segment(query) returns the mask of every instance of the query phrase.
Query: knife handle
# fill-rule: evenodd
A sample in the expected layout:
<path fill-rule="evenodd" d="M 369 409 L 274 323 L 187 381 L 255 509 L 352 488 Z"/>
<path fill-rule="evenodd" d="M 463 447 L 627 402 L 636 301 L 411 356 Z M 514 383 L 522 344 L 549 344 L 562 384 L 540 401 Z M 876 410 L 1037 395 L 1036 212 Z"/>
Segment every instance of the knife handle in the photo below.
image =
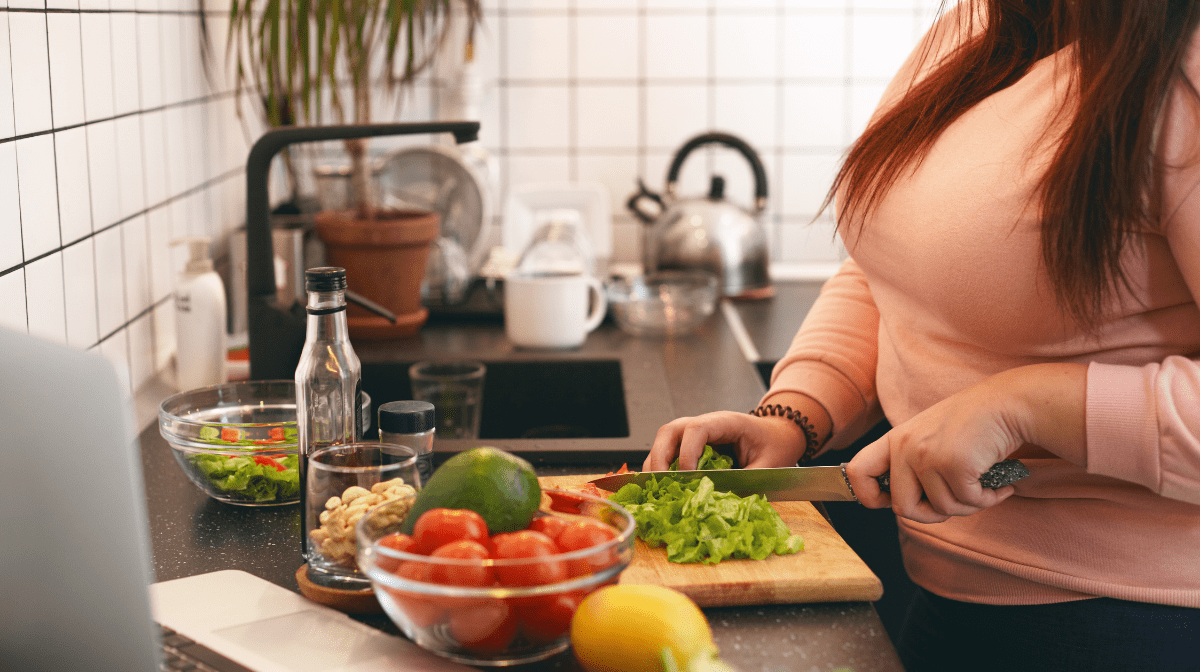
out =
<path fill-rule="evenodd" d="M 1017 459 L 1007 459 L 995 464 L 980 476 L 980 482 L 983 486 L 994 490 L 1014 483 L 1030 475 L 1026 466 Z M 890 472 L 875 477 L 882 493 L 890 493 Z M 843 463 L 843 474 L 845 468 Z"/>

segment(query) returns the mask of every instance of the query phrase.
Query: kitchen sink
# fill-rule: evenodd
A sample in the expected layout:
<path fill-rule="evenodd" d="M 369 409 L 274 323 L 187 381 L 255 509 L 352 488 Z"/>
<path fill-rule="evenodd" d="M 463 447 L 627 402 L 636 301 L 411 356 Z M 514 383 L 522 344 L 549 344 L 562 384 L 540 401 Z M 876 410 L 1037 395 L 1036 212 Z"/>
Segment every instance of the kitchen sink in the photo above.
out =
<path fill-rule="evenodd" d="M 630 425 L 627 413 L 620 360 L 614 359 L 510 361 L 485 361 L 487 370 L 484 381 L 479 440 L 607 439 L 630 437 Z M 372 419 L 376 418 L 379 405 L 387 402 L 412 398 L 408 369 L 412 362 L 362 362 L 362 387 L 372 400 Z"/>

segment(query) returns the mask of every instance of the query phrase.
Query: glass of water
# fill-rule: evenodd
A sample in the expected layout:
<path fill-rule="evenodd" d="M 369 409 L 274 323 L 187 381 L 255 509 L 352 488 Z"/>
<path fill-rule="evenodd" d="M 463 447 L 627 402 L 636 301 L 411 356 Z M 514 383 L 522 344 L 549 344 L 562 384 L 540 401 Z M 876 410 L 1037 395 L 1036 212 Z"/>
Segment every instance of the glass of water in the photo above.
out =
<path fill-rule="evenodd" d="M 409 373 L 414 400 L 433 403 L 436 414 L 436 434 L 439 439 L 472 439 L 479 438 L 483 384 L 487 366 L 477 361 L 450 361 L 446 362 L 417 362 L 410 367 Z"/>

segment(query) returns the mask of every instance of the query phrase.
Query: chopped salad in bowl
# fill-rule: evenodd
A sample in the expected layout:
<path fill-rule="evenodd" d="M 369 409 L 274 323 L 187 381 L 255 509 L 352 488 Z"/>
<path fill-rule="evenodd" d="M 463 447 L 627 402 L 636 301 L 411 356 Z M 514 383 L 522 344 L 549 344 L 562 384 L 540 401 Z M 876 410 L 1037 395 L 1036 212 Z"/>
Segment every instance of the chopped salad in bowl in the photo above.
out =
<path fill-rule="evenodd" d="M 300 492 L 294 382 L 289 380 L 233 382 L 179 393 L 164 400 L 159 408 L 159 430 L 169 445 L 177 462 L 191 481 L 212 498 L 226 503 L 248 506 L 273 506 L 298 503 Z M 370 398 L 364 392 L 362 401 L 364 417 L 369 420 Z"/>

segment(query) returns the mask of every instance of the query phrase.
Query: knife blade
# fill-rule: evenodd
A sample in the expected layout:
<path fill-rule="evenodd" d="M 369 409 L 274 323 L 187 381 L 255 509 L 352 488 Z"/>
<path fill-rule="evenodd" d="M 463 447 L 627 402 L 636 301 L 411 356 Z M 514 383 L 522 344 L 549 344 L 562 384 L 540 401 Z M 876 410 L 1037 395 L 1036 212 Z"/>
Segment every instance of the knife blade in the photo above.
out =
<path fill-rule="evenodd" d="M 613 493 L 629 482 L 644 486 L 652 478 L 672 477 L 681 482 L 688 482 L 708 476 L 717 490 L 732 492 L 740 496 L 760 494 L 770 501 L 857 501 L 845 471 L 846 463 L 839 466 L 820 466 L 682 471 L 632 472 L 603 477 L 590 481 L 598 487 Z M 1029 475 L 1028 469 L 1019 460 L 1009 459 L 995 464 L 979 478 L 984 487 L 996 489 L 1016 482 Z M 883 492 L 890 492 L 890 474 L 886 473 L 876 478 Z"/>

